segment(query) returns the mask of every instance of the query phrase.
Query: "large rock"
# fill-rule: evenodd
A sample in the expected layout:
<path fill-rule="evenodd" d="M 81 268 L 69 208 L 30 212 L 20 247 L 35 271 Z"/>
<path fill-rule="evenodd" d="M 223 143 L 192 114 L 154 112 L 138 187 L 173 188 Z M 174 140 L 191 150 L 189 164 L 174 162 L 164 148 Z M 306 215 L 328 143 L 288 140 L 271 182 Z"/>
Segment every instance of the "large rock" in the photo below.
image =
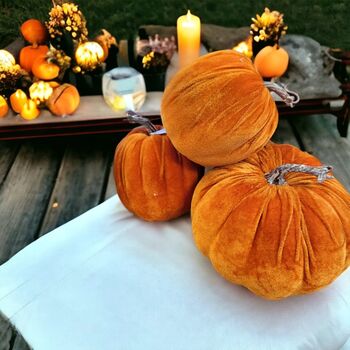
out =
<path fill-rule="evenodd" d="M 201 40 L 203 44 L 209 52 L 214 51 L 226 49 L 230 49 L 234 46 L 241 41 L 245 40 L 249 35 L 249 27 L 231 28 L 225 27 L 209 24 L 201 24 Z M 176 27 L 174 26 L 148 25 L 144 25 L 139 28 L 146 33 L 151 36 L 158 34 L 162 37 L 167 37 L 176 36 Z"/>
<path fill-rule="evenodd" d="M 284 76 L 279 79 L 282 83 L 287 84 L 289 89 L 298 92 L 302 99 L 333 97 L 337 97 L 341 94 L 340 83 L 334 76 L 332 71 L 335 62 L 327 54 L 328 48 L 322 46 L 316 41 L 309 37 L 301 35 L 287 35 L 281 39 L 280 44 L 283 48 L 287 50 L 289 54 L 289 64 L 288 69 Z"/>

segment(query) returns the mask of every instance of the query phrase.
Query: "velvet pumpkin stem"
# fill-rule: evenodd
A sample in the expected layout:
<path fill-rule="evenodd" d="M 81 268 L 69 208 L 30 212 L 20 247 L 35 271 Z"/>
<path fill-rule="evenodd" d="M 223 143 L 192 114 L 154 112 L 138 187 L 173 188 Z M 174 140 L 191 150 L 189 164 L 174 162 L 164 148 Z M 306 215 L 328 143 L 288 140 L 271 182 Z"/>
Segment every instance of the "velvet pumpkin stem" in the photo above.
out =
<path fill-rule="evenodd" d="M 291 107 L 295 107 L 293 106 L 300 101 L 300 97 L 299 96 L 296 92 L 288 90 L 285 85 L 267 81 L 265 81 L 264 84 L 270 91 L 276 93 L 282 100 L 287 105 Z"/>
<path fill-rule="evenodd" d="M 311 174 L 317 176 L 317 182 L 321 183 L 328 179 L 333 179 L 333 176 L 326 174 L 334 168 L 328 165 L 318 166 L 311 166 L 300 164 L 295 164 L 287 163 L 276 168 L 268 173 L 265 174 L 265 179 L 266 177 L 268 183 L 272 185 L 281 185 L 288 184 L 284 177 L 286 173 L 295 172 L 299 172 Z"/>
<path fill-rule="evenodd" d="M 153 133 L 157 131 L 157 129 L 153 123 L 148 119 L 138 114 L 133 111 L 129 110 L 128 112 L 127 110 L 127 118 L 130 123 L 133 123 L 143 125 L 147 130 L 149 134 Z"/>

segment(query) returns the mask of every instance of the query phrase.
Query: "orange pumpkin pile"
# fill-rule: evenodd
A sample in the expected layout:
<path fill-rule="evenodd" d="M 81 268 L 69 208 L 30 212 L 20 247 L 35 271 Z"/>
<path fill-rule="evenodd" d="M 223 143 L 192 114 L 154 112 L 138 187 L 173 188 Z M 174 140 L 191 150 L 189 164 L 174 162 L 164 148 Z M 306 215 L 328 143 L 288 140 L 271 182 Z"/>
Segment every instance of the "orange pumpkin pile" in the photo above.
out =
<path fill-rule="evenodd" d="M 215 166 L 204 175 L 195 188 L 191 205 L 192 228 L 195 243 L 200 251 L 209 258 L 216 271 L 229 281 L 247 288 L 259 296 L 274 300 L 315 291 L 331 283 L 350 265 L 350 195 L 331 173 L 331 167 L 322 165 L 318 159 L 290 145 L 279 145 L 269 142 L 277 124 L 277 109 L 259 74 L 249 59 L 232 51 L 219 51 L 200 58 L 191 65 L 181 70 L 172 80 L 165 90 L 162 102 L 161 115 L 168 135 L 129 134 L 117 147 L 114 170 L 118 194 L 127 208 L 140 217 L 148 219 L 149 213 L 162 215 L 164 208 L 179 204 L 166 195 L 175 189 L 176 199 L 180 198 L 180 190 L 188 203 L 192 190 L 187 192 L 183 186 L 184 182 L 174 166 L 176 148 L 179 153 L 177 157 L 185 157 L 202 165 Z M 168 216 L 160 216 L 161 221 Z"/>

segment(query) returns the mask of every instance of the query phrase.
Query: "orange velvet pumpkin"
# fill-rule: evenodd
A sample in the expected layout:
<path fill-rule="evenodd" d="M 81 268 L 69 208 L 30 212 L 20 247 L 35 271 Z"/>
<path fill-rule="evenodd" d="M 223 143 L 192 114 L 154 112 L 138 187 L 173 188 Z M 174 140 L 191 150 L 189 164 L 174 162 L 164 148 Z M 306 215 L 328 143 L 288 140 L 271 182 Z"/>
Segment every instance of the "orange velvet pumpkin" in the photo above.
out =
<path fill-rule="evenodd" d="M 32 44 L 40 44 L 44 43 L 47 39 L 48 37 L 48 33 L 46 28 L 44 24 L 38 20 L 36 19 L 30 19 L 26 21 L 21 25 L 20 30 L 25 40 Z"/>
<path fill-rule="evenodd" d="M 37 58 L 44 55 L 48 52 L 49 48 L 45 45 L 41 45 L 37 46 L 33 45 L 34 46 L 26 46 L 20 50 L 19 59 L 20 66 L 28 72 L 31 72 L 33 64 L 36 58 Z"/>
<path fill-rule="evenodd" d="M 254 65 L 262 77 L 267 78 L 279 77 L 283 75 L 286 71 L 288 67 L 289 57 L 288 52 L 284 49 L 280 47 L 274 46 L 267 46 L 260 50 L 256 56 L 254 61 Z"/>
<path fill-rule="evenodd" d="M 188 158 L 197 163 L 207 166 L 216 166 L 234 163 L 246 158 L 251 154 L 261 148 L 267 143 L 277 127 L 278 119 L 278 114 L 276 106 L 260 75 L 256 71 L 250 59 L 232 50 L 226 50 L 212 53 L 201 57 L 191 65 L 179 71 L 172 79 L 166 88 L 162 99 L 161 112 L 163 124 L 175 148 Z"/>
<path fill-rule="evenodd" d="M 215 269 L 226 279 L 236 284 L 242 285 L 258 295 L 270 299 L 278 299 L 294 295 L 309 293 L 328 285 L 350 265 L 350 195 L 336 179 L 327 179 L 320 183 L 315 175 L 301 172 L 290 172 L 284 176 L 286 184 L 279 183 L 282 177 L 273 173 L 268 173 L 284 164 L 292 163 L 313 166 L 320 166 L 320 160 L 290 145 L 279 145 L 270 143 L 263 149 L 240 163 L 216 168 L 208 172 L 197 185 L 193 198 L 191 211 L 194 240 L 200 251 L 210 259 Z M 323 166 L 324 174 L 329 170 Z M 268 183 L 267 178 L 274 181 Z"/>
<path fill-rule="evenodd" d="M 34 61 L 32 67 L 32 71 L 33 75 L 39 79 L 46 80 L 50 80 L 54 79 L 58 77 L 60 71 L 60 67 L 57 65 L 53 63 L 51 63 L 46 60 L 46 56 L 42 56 L 38 56 Z"/>
<path fill-rule="evenodd" d="M 147 221 L 164 221 L 176 218 L 189 212 L 193 191 L 202 174 L 202 168 L 177 152 L 171 143 L 167 135 L 153 135 L 148 132 L 145 127 L 138 127 L 131 131 L 117 146 L 114 159 L 114 175 L 117 192 L 122 202 L 126 208 L 137 216 Z M 162 129 L 159 125 L 156 129 Z"/>
<path fill-rule="evenodd" d="M 78 107 L 80 103 L 80 96 L 78 91 L 74 85 L 68 84 L 64 84 L 54 88 L 53 92 L 47 102 L 47 105 L 50 111 L 55 115 L 60 116 L 69 115 L 74 113 Z"/>

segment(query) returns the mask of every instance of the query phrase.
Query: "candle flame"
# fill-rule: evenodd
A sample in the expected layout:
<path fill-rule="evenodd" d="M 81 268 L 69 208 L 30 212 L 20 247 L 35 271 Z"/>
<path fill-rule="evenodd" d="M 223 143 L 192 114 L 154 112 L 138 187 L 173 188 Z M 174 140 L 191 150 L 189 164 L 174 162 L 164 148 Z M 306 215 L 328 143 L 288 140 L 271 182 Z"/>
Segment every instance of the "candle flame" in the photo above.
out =
<path fill-rule="evenodd" d="M 192 14 L 191 13 L 189 9 L 187 12 L 187 16 L 186 14 L 187 18 L 187 20 L 190 21 L 191 19 Z"/>

